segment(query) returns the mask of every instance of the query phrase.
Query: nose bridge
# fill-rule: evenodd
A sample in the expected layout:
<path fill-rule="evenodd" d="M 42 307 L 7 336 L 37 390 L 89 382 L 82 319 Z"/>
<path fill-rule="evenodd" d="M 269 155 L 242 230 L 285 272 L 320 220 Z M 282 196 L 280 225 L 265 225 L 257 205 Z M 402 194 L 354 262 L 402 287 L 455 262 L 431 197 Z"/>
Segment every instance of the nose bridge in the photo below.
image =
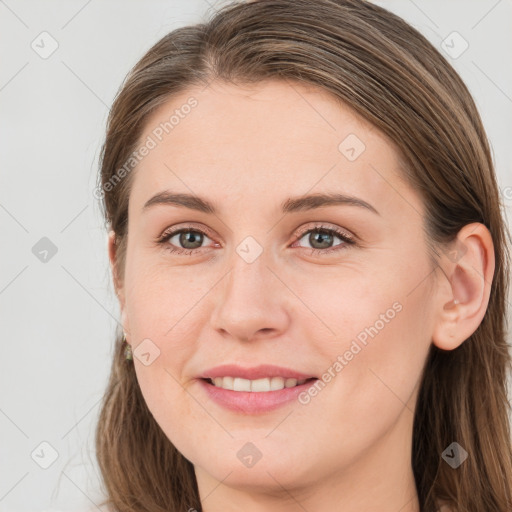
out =
<path fill-rule="evenodd" d="M 212 320 L 214 328 L 228 333 L 240 339 L 250 339 L 260 330 L 279 330 L 284 329 L 287 315 L 286 310 L 278 298 L 283 296 L 275 288 L 279 286 L 279 282 L 268 268 L 269 260 L 268 256 L 264 250 L 254 258 L 255 247 L 249 239 L 246 246 L 243 241 L 233 253 L 229 263 L 230 271 L 223 281 L 215 298 L 215 305 Z"/>
<path fill-rule="evenodd" d="M 235 294 L 247 292 L 251 289 L 256 293 L 259 286 L 268 285 L 267 281 L 273 276 L 267 267 L 271 263 L 272 257 L 269 246 L 270 237 L 266 235 L 263 231 L 254 232 L 250 233 L 246 228 L 246 224 L 244 222 L 243 225 L 237 233 L 233 233 L 235 240 L 240 240 L 235 244 L 229 257 L 228 265 L 231 270 L 227 280 L 226 292 Z M 244 211 L 240 213 L 242 223 L 245 219 L 248 206 Z"/>
<path fill-rule="evenodd" d="M 237 306 L 242 300 L 247 304 L 251 304 L 254 309 L 264 304 L 264 301 L 271 298 L 269 293 L 273 286 L 269 279 L 273 277 L 267 266 L 268 264 L 268 259 L 265 253 L 262 253 L 252 261 L 249 259 L 245 259 L 245 255 L 250 254 L 251 249 L 246 253 L 239 254 L 239 250 L 244 248 L 242 243 L 233 254 L 230 260 L 230 271 L 227 277 L 224 287 L 222 297 L 224 302 L 230 301 L 230 307 Z"/>

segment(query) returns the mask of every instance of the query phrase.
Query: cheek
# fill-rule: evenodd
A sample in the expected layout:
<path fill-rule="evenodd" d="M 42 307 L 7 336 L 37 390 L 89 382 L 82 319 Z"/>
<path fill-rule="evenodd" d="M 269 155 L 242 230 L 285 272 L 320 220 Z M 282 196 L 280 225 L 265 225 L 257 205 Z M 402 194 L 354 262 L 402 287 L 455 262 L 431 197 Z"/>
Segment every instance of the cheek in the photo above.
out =
<path fill-rule="evenodd" d="M 328 359 L 331 363 L 326 366 L 323 381 L 327 383 L 304 407 L 305 429 L 304 438 L 314 438 L 318 451 L 325 453 L 324 463 L 333 467 L 340 463 L 340 455 L 347 464 L 355 459 L 369 447 L 375 445 L 397 422 L 402 415 L 403 421 L 401 435 L 406 443 L 411 433 L 406 428 L 408 424 L 412 427 L 415 394 L 429 346 L 428 337 L 422 335 L 420 322 L 421 314 L 421 305 L 402 299 L 402 309 L 387 323 L 376 322 L 377 316 L 364 324 L 362 328 L 350 322 L 354 336 L 348 335 L 344 340 L 331 347 Z M 384 314 L 389 303 L 383 301 L 384 307 L 372 310 Z M 325 373 L 336 375 L 331 377 Z"/>
<path fill-rule="evenodd" d="M 155 249 L 154 254 L 146 255 L 141 251 L 135 251 L 127 268 L 126 278 L 127 288 L 127 310 L 132 330 L 136 327 L 139 334 L 148 337 L 153 336 L 163 341 L 168 345 L 178 343 L 177 349 L 180 350 L 179 341 L 187 338 L 186 334 L 191 326 L 190 318 L 197 315 L 202 309 L 201 300 L 207 290 L 213 287 L 215 283 L 215 277 L 205 272 L 198 278 L 196 269 L 183 266 L 172 267 L 166 263 L 165 255 Z"/>
<path fill-rule="evenodd" d="M 324 300 L 315 304 L 323 306 L 323 318 L 328 318 L 336 333 L 327 343 L 320 343 L 319 337 L 314 338 L 314 329 L 308 335 L 317 340 L 317 350 L 328 363 L 324 370 L 325 380 L 331 379 L 317 397 L 311 399 L 312 414 L 325 415 L 325 407 L 332 407 L 333 425 L 347 427 L 346 435 L 354 442 L 365 437 L 369 440 L 393 424 L 406 407 L 414 411 L 414 398 L 431 342 L 432 325 L 429 310 L 428 285 L 426 281 L 419 285 L 415 278 L 418 274 L 405 270 L 393 275 L 389 272 L 374 276 L 370 279 L 360 279 L 350 295 L 340 293 L 336 300 Z M 362 426 L 355 433 L 353 425 Z"/>
<path fill-rule="evenodd" d="M 181 452 L 189 457 L 194 455 L 199 448 L 212 445 L 212 440 L 208 434 L 201 426 L 209 423 L 205 417 L 204 410 L 191 398 L 186 389 L 179 381 L 178 371 L 173 375 L 175 368 L 168 368 L 162 364 L 162 357 L 150 367 L 144 367 L 141 363 L 136 363 L 137 379 L 145 402 L 153 418 L 165 435 L 177 448 Z M 195 456 L 200 458 L 200 454 Z"/>
<path fill-rule="evenodd" d="M 204 321 L 197 321 L 198 317 L 205 318 L 207 301 L 202 301 L 205 291 L 214 285 L 215 281 L 212 275 L 211 284 L 207 275 L 202 278 L 191 279 L 192 272 L 188 272 L 183 268 L 171 269 L 138 256 L 131 259 L 131 272 L 126 271 L 127 313 L 136 352 L 138 344 L 151 354 L 150 364 L 146 365 L 134 356 L 135 369 L 140 388 L 149 409 L 157 422 L 169 438 L 185 443 L 184 433 L 189 432 L 190 424 L 204 422 L 197 405 L 188 392 L 187 387 L 190 377 L 188 370 L 188 364 L 198 349 L 197 343 L 200 338 L 200 330 L 204 328 Z"/>
<path fill-rule="evenodd" d="M 427 356 L 431 341 L 431 332 L 430 319 L 425 312 L 428 307 L 424 294 L 424 288 L 408 296 L 404 292 L 389 293 L 384 297 L 380 296 L 379 305 L 373 303 L 362 313 L 354 310 L 352 320 L 348 324 L 348 336 L 336 347 L 338 351 L 331 354 L 331 361 L 341 354 L 342 368 L 336 378 L 340 399 L 339 415 L 342 422 L 344 412 L 352 410 L 354 424 L 368 426 L 368 430 L 383 428 L 395 421 L 398 415 L 407 407 L 414 411 L 414 397 L 420 381 L 422 369 Z M 373 311 L 369 316 L 368 310 Z"/>

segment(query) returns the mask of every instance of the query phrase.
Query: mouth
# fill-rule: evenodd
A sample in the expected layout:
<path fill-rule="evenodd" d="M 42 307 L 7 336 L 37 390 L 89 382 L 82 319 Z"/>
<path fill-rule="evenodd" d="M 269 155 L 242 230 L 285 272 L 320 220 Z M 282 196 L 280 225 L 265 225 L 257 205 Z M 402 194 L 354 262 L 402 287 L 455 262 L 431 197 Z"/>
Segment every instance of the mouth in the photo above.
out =
<path fill-rule="evenodd" d="M 297 402 L 298 398 L 302 393 L 307 392 L 308 388 L 320 379 L 314 377 L 299 380 L 295 378 L 284 378 L 279 376 L 262 378 L 251 380 L 238 377 L 224 376 L 226 377 L 200 377 L 198 381 L 207 397 L 219 406 L 234 413 L 255 415 L 269 413 L 277 409 Z"/>
<path fill-rule="evenodd" d="M 229 376 L 224 377 L 204 378 L 200 379 L 214 387 L 230 391 L 241 392 L 247 392 L 260 393 L 265 392 L 280 391 L 287 388 L 292 388 L 313 382 L 319 379 L 313 377 L 305 379 L 287 378 L 279 376 L 262 378 L 253 380 Z"/>

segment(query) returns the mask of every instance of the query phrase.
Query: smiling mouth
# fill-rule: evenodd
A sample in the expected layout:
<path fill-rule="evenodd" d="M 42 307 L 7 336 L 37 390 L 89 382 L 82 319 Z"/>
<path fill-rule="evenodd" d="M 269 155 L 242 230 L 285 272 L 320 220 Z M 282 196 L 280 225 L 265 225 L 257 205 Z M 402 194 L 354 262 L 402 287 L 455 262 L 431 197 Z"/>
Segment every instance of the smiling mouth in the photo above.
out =
<path fill-rule="evenodd" d="M 224 376 L 226 377 L 206 378 L 201 379 L 214 387 L 226 390 L 238 392 L 265 392 L 278 391 L 289 388 L 300 386 L 319 379 L 314 377 L 307 379 L 284 378 L 279 376 L 268 378 L 263 378 L 252 380 L 236 377 Z"/>

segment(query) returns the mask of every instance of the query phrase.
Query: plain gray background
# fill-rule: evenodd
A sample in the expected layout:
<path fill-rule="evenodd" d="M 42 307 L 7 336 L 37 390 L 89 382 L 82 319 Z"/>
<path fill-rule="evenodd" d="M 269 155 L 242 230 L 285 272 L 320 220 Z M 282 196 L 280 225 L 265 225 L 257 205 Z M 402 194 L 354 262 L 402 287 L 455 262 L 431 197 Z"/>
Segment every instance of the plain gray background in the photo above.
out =
<path fill-rule="evenodd" d="M 92 196 L 108 109 L 126 73 L 155 41 L 179 26 L 199 22 L 210 12 L 223 4 L 209 0 L 129 1 L 125 0 L 35 1 L 0 0 L 0 106 L 1 110 L 0 137 L 0 221 L 2 240 L 0 275 L 0 323 L 2 338 L 0 365 L 0 512 L 51 511 L 95 511 L 100 500 L 98 471 L 94 456 L 93 433 L 111 362 L 114 334 L 119 312 L 111 281 L 107 255 L 107 236 L 96 199 Z M 452 48 L 449 58 L 473 94 L 487 130 L 509 219 L 512 202 L 512 0 L 393 0 L 375 2 L 399 14 L 419 30 L 443 53 L 442 41 L 446 38 Z M 51 245 L 57 253 L 48 252 L 46 263 L 37 257 L 38 248 Z M 49 56 L 45 55 L 55 44 L 59 47 Z"/>

